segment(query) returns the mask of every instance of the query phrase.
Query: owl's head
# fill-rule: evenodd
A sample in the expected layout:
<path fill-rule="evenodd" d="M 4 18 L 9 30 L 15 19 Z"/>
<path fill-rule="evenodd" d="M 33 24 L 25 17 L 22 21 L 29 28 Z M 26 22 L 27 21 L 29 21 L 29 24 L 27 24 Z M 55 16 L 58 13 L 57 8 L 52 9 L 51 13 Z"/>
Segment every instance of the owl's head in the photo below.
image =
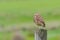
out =
<path fill-rule="evenodd" d="M 41 17 L 40 13 L 36 13 L 35 12 L 34 17 L 40 18 Z"/>
<path fill-rule="evenodd" d="M 35 13 L 34 16 L 39 16 L 40 14 L 39 13 Z"/>

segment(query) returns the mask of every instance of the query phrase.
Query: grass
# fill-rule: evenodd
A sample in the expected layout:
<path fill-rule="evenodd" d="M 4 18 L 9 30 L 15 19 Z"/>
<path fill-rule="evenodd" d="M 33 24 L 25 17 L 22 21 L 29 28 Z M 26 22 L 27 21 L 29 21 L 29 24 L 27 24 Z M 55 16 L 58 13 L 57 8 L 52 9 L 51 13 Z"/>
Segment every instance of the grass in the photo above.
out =
<path fill-rule="evenodd" d="M 52 30 L 48 31 L 48 40 L 59 40 L 60 38 L 59 39 L 60 33 L 60 31 L 59 33 L 60 29 L 55 29 L 57 30 Z"/>
<path fill-rule="evenodd" d="M 41 14 L 45 19 L 46 20 L 50 19 L 48 20 L 56 19 L 54 20 L 58 19 L 59 20 L 60 15 L 59 14 L 57 15 L 52 16 L 52 14 L 51 14 L 53 10 L 58 10 L 60 6 L 60 4 L 59 6 L 60 2 L 57 2 L 60 0 L 55 1 L 57 0 L 52 0 L 46 1 L 48 0 L 43 1 L 39 0 L 38 1 L 34 0 L 36 1 L 32 0 L 34 1 L 19 1 L 15 2 L 17 1 L 9 2 L 1 2 L 0 5 L 0 23 L 4 24 L 8 24 L 6 25 L 10 24 L 14 23 L 12 24 L 19 22 L 19 23 L 24 22 L 25 22 L 29 21 L 27 22 L 32 21 L 32 17 L 34 13 L 38 11 L 39 12 L 41 12 Z"/>
<path fill-rule="evenodd" d="M 59 33 L 60 29 L 55 29 L 57 30 L 49 30 L 48 32 L 47 39 L 50 40 L 59 40 L 60 38 L 59 39 L 60 31 Z M 10 33 L 5 33 L 7 34 L 4 33 L 3 35 L 3 32 L 0 32 L 0 39 L 3 40 L 3 37 L 6 37 L 6 40 L 10 40 L 12 36 L 12 32 Z M 26 32 L 21 32 L 26 36 L 27 40 L 34 40 L 34 36 L 30 36 L 29 38 L 28 33 L 29 32 L 24 33 Z"/>
<path fill-rule="evenodd" d="M 27 22 L 32 22 L 33 21 L 33 17 L 34 13 L 39 12 L 43 17 L 46 22 L 49 21 L 60 20 L 60 10 L 59 12 L 60 8 L 60 0 L 28 0 L 24 1 L 24 0 L 23 1 L 22 0 L 18 1 L 9 1 L 5 2 L 4 0 L 4 2 L 0 2 L 0 24 L 4 24 L 2 25 L 7 26 L 13 24 L 11 25 L 16 24 L 21 23 L 19 24 Z M 60 34 L 60 31 L 59 33 L 60 30 L 53 30 L 54 31 L 51 30 L 49 31 L 48 32 L 48 40 L 54 40 L 58 40 L 56 36 L 56 35 Z M 12 34 L 7 33 L 6 35 L 7 39 L 5 40 L 10 40 L 10 35 Z M 2 32 L 0 32 L 0 40 L 4 40 L 2 39 L 3 37 L 4 36 Z M 31 37 L 26 37 L 29 38 L 27 40 L 31 39 L 29 40 L 32 40 L 35 38 Z M 50 35 L 55 35 L 53 37 Z M 26 34 L 27 36 L 27 31 Z M 52 37 L 49 37 L 50 36 Z M 56 38 L 57 39 L 55 39 L 55 38 Z"/>

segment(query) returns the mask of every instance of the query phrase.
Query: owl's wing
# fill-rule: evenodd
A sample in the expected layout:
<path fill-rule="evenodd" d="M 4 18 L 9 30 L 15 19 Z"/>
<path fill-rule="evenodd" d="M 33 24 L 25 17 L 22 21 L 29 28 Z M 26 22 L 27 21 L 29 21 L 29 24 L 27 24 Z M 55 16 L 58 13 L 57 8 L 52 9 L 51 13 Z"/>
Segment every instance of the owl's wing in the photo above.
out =
<path fill-rule="evenodd" d="M 40 21 L 41 24 L 44 28 L 45 26 L 45 22 L 44 21 Z"/>
<path fill-rule="evenodd" d="M 45 27 L 45 23 L 42 17 L 40 15 L 39 19 L 42 26 Z"/>

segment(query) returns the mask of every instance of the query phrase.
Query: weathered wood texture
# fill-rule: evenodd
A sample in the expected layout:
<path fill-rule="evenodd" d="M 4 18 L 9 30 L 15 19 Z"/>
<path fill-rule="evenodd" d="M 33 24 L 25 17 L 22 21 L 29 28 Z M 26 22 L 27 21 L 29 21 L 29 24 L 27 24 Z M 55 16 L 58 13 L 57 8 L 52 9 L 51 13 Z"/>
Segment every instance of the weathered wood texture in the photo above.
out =
<path fill-rule="evenodd" d="M 37 32 L 35 32 L 35 40 L 47 40 L 47 30 L 45 29 L 39 29 L 39 31 Z"/>

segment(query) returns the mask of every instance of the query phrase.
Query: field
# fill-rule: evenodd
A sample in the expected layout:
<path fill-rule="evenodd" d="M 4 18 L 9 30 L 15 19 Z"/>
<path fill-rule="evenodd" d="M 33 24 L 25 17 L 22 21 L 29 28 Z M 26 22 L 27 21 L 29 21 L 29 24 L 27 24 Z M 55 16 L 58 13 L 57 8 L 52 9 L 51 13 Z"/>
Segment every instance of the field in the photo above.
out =
<path fill-rule="evenodd" d="M 34 15 L 34 13 L 39 12 L 42 16 L 43 17 L 46 23 L 46 26 L 47 28 L 53 28 L 53 29 L 48 30 L 48 38 L 47 38 L 48 40 L 60 40 L 59 36 L 60 37 L 60 0 L 18 0 L 17 2 L 16 0 L 11 0 L 11 1 L 2 1 L 0 0 L 1 2 L 0 2 L 0 25 L 3 25 L 4 26 L 4 28 L 13 27 L 13 26 L 16 26 L 17 27 L 19 26 L 20 27 L 24 26 L 24 27 L 29 26 L 30 27 L 30 26 L 34 26 L 34 22 L 33 22 L 33 15 Z M 7 33 L 7 32 L 5 32 L 6 33 L 6 35 L 3 32 L 0 32 L 0 40 L 4 40 L 3 38 L 6 36 L 7 38 L 6 40 L 11 40 L 10 36 L 11 38 L 12 32 L 9 33 L 9 32 Z M 34 40 L 34 37 L 27 37 L 27 40 Z M 27 36 L 29 34 L 29 32 L 23 32 L 25 36 L 26 35 Z M 1 28 L 1 26 L 0 27 Z M 54 28 L 56 28 L 54 29 Z M 25 34 L 25 33 L 27 33 Z"/>

